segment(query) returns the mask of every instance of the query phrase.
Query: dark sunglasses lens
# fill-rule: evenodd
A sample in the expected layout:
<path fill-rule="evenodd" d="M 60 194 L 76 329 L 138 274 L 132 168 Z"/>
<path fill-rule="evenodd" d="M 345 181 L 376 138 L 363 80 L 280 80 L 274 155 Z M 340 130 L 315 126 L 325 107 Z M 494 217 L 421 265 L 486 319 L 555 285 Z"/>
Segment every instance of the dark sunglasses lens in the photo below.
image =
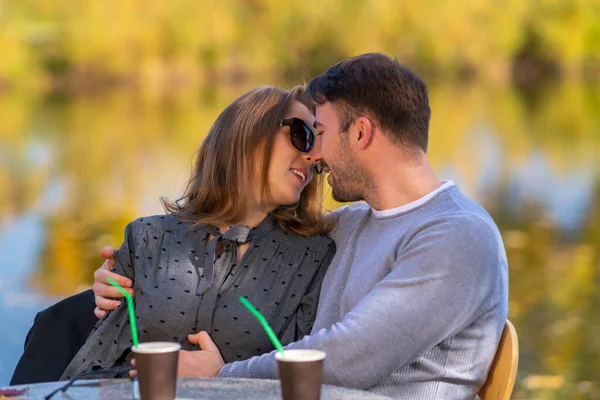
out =
<path fill-rule="evenodd" d="M 304 152 L 308 152 L 312 147 L 314 143 L 314 135 L 306 125 L 302 122 L 298 120 L 294 120 L 293 124 L 291 126 L 291 136 L 292 144 L 299 150 Z"/>

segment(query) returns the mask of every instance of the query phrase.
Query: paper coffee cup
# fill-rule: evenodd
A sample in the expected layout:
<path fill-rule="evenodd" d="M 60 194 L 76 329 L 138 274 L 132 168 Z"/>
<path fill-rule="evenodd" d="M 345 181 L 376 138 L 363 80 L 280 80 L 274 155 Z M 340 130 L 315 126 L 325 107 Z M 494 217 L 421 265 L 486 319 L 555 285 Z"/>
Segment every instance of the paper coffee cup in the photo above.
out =
<path fill-rule="evenodd" d="M 282 396 L 284 400 L 318 400 L 320 399 L 323 364 L 326 356 L 325 352 L 318 350 L 285 350 L 282 355 L 279 351 L 276 355 L 281 383 Z"/>
<path fill-rule="evenodd" d="M 178 357 L 181 346 L 179 343 L 167 342 L 148 342 L 139 344 L 131 347 L 134 355 L 139 383 L 140 395 L 142 400 L 172 400 L 176 398 L 177 377 Z"/>

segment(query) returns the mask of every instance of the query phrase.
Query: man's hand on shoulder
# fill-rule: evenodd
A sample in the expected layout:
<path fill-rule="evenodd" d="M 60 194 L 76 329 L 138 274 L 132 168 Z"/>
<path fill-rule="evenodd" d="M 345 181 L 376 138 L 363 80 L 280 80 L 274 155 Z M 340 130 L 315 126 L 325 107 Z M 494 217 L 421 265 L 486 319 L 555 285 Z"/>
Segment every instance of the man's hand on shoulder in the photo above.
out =
<path fill-rule="evenodd" d="M 99 319 L 104 317 L 108 311 L 116 309 L 120 305 L 120 301 L 110 299 L 113 298 L 121 298 L 122 294 L 118 290 L 108 283 L 107 278 L 110 277 L 114 280 L 133 296 L 134 295 L 133 282 L 126 277 L 112 272 L 115 261 L 116 250 L 109 246 L 105 246 L 100 253 L 101 257 L 106 260 L 103 264 L 94 274 L 94 283 L 92 287 L 95 297 L 96 306 L 94 313 Z"/>

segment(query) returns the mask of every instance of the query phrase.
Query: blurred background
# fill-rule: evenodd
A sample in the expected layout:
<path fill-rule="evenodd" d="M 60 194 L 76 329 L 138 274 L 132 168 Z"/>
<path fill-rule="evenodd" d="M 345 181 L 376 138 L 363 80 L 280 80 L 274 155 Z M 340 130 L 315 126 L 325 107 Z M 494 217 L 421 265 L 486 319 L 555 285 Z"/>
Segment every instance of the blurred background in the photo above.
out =
<path fill-rule="evenodd" d="M 191 169 L 193 152 L 220 111 L 235 98 L 258 84 L 269 83 L 286 87 L 306 81 L 341 59 L 369 51 L 385 52 L 414 69 L 428 81 L 432 109 L 430 158 L 441 179 L 453 179 L 463 191 L 486 207 L 500 226 L 508 253 L 510 272 L 510 316 L 519 334 L 521 357 L 514 399 L 600 398 L 600 176 L 600 0 L 476 0 L 400 2 L 393 0 L 169 0 L 103 0 L 0 0 L 0 386 L 8 384 L 36 312 L 61 298 L 90 287 L 93 272 L 102 262 L 98 254 L 104 243 L 119 247 L 126 223 L 140 215 L 161 213 L 159 197 L 179 195 Z M 339 206 L 328 197 L 328 209 Z"/>

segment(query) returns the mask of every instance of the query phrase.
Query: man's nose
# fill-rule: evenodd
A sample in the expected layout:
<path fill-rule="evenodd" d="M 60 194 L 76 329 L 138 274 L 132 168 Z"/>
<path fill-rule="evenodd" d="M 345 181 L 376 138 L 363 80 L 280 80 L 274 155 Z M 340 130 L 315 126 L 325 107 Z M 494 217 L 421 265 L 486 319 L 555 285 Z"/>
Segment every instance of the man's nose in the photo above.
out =
<path fill-rule="evenodd" d="M 309 160 L 316 164 L 322 161 L 323 155 L 322 157 L 321 146 L 321 137 L 320 135 L 316 137 L 316 140 L 310 152 L 306 153 L 307 157 L 308 157 L 307 160 Z"/>

